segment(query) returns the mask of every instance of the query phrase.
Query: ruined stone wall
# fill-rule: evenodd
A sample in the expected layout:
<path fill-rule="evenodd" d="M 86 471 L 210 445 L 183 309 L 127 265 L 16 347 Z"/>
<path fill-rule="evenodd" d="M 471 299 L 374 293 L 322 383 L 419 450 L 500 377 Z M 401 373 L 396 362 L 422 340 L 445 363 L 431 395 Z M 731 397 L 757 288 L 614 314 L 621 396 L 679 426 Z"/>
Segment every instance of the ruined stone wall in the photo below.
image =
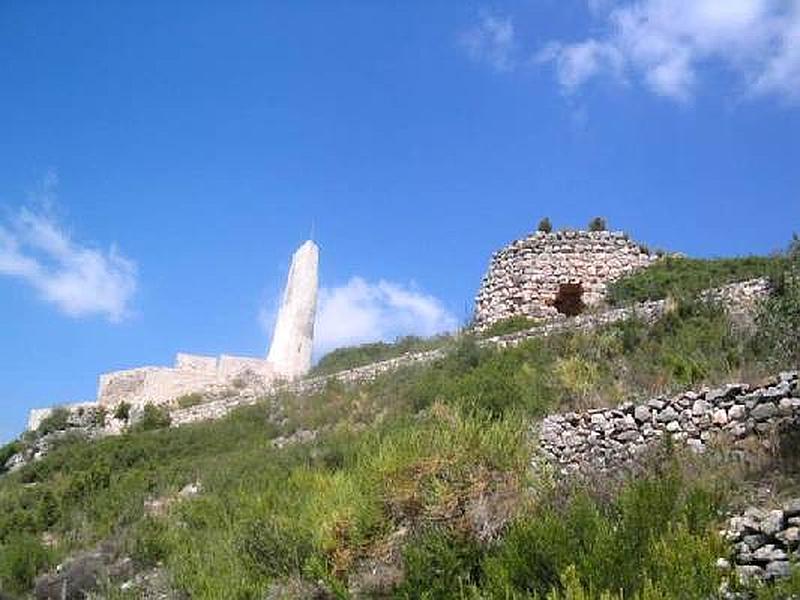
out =
<path fill-rule="evenodd" d="M 158 404 L 167 403 L 181 396 L 194 393 L 210 394 L 236 384 L 241 385 L 240 380 L 248 380 L 256 379 L 261 388 L 273 382 L 277 379 L 272 365 L 265 360 L 252 358 L 223 355 L 219 358 L 181 353 L 177 355 L 174 367 L 143 367 L 100 375 L 97 401 L 104 406 L 113 406 L 123 401 L 133 405 L 149 403 Z"/>
<path fill-rule="evenodd" d="M 604 299 L 607 284 L 626 274 L 650 264 L 655 258 L 621 232 L 562 231 L 553 233 L 537 232 L 523 239 L 517 240 L 493 255 L 489 269 L 483 280 L 476 299 L 475 314 L 476 328 L 482 329 L 498 321 L 517 316 L 526 316 L 532 318 L 558 318 L 561 299 L 567 301 L 577 291 L 583 304 L 588 307 L 598 304 Z"/>
<path fill-rule="evenodd" d="M 752 435 L 765 435 L 783 424 L 796 423 L 800 416 L 800 394 L 797 371 L 783 373 L 761 386 L 752 387 L 746 384 L 730 384 L 722 388 L 688 391 L 670 398 L 658 397 L 637 405 L 629 402 L 612 409 L 597 409 L 553 415 L 544 419 L 538 431 L 539 443 L 544 456 L 560 473 L 567 474 L 580 471 L 601 472 L 633 463 L 638 456 L 659 439 L 668 434 L 676 441 L 684 443 L 697 452 L 703 452 L 709 443 L 723 437 L 735 443 Z"/>

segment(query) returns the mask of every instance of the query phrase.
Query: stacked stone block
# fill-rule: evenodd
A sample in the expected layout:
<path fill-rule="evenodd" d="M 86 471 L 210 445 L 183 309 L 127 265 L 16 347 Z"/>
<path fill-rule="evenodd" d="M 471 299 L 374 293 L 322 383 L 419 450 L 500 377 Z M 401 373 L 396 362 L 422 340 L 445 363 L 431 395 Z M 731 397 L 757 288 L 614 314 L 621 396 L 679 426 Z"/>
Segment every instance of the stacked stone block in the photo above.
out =
<path fill-rule="evenodd" d="M 751 435 L 764 435 L 782 426 L 795 423 L 800 419 L 800 394 L 797 371 L 781 373 L 776 379 L 758 387 L 737 383 L 718 388 L 685 392 L 671 398 L 658 397 L 641 404 L 626 403 L 611 409 L 597 409 L 553 415 L 544 419 L 539 428 L 539 443 L 544 457 L 562 474 L 609 471 L 631 463 L 656 441 L 669 433 L 676 442 L 685 444 L 698 453 L 705 451 L 709 443 L 723 435 L 735 444 Z"/>
<path fill-rule="evenodd" d="M 489 269 L 483 280 L 476 299 L 475 321 L 477 329 L 483 329 L 496 322 L 516 316 L 525 316 L 531 318 L 552 318 L 560 315 L 555 305 L 562 285 L 580 286 L 583 304 L 590 307 L 604 300 L 607 284 L 635 270 L 650 265 L 655 258 L 621 232 L 560 231 L 553 233 L 537 232 L 523 239 L 514 242 L 493 255 Z"/>

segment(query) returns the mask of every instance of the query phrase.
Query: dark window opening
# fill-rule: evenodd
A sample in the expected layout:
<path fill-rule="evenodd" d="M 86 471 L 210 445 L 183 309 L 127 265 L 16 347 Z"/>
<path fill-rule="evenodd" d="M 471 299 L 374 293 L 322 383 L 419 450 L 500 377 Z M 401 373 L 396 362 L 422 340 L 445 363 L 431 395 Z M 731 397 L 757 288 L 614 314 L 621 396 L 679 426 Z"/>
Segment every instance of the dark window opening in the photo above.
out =
<path fill-rule="evenodd" d="M 560 285 L 556 298 L 553 305 L 558 311 L 558 312 L 567 316 L 575 316 L 581 314 L 585 308 L 582 298 L 583 292 L 581 283 L 567 283 Z"/>

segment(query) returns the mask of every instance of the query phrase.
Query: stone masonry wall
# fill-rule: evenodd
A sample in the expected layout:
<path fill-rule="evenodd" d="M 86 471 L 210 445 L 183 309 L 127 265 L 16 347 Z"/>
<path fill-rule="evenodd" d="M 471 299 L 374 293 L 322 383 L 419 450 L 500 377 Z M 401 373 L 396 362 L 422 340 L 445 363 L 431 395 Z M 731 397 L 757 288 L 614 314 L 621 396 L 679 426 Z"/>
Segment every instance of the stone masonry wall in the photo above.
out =
<path fill-rule="evenodd" d="M 489 269 L 483 280 L 476 298 L 475 323 L 479 330 L 499 321 L 516 316 L 536 318 L 558 317 L 559 311 L 555 306 L 562 284 L 580 286 L 582 302 L 587 306 L 595 305 L 604 298 L 607 284 L 628 273 L 651 264 L 655 258 L 621 232 L 562 231 L 553 233 L 537 232 L 523 239 L 517 240 L 493 255 Z"/>
<path fill-rule="evenodd" d="M 598 409 L 547 416 L 538 429 L 540 447 L 544 456 L 562 474 L 583 471 L 600 472 L 618 468 L 634 461 L 637 456 L 668 433 L 676 441 L 684 443 L 697 452 L 703 452 L 709 443 L 722 436 L 736 443 L 754 434 L 767 434 L 783 424 L 794 423 L 800 419 L 800 394 L 797 371 L 783 373 L 758 388 L 738 383 L 719 388 L 688 391 L 670 398 L 658 397 L 641 404 L 626 403 L 612 409 Z"/>

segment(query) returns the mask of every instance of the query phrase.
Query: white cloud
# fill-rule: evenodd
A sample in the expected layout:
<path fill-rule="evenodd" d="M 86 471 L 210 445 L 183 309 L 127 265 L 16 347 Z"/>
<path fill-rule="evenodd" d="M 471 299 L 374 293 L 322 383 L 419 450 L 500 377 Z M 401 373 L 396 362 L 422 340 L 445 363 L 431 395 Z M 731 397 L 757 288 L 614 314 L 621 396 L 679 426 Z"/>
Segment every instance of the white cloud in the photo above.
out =
<path fill-rule="evenodd" d="M 57 221 L 48 212 L 36 212 L 24 207 L 0 225 L 0 274 L 21 279 L 33 287 L 45 301 L 52 303 L 63 313 L 73 317 L 101 315 L 114 323 L 129 315 L 129 304 L 137 287 L 136 267 L 134 263 L 120 254 L 113 246 L 106 252 L 77 244 Z"/>
<path fill-rule="evenodd" d="M 800 3 L 795 0 L 633 0 L 612 2 L 589 0 L 589 11 L 601 21 L 607 33 L 572 43 L 552 42 L 536 55 L 537 62 L 550 62 L 554 65 L 559 83 L 566 93 L 573 93 L 593 77 L 609 74 L 619 78 L 630 77 L 641 82 L 654 93 L 681 102 L 690 101 L 701 84 L 703 69 L 713 66 L 735 75 L 739 79 L 745 96 L 772 95 L 790 102 L 800 102 Z"/>
<path fill-rule="evenodd" d="M 460 37 L 460 42 L 473 60 L 486 63 L 498 71 L 508 71 L 513 69 L 515 65 L 515 51 L 516 45 L 515 32 L 512 20 L 507 17 L 500 17 L 484 12 L 475 26 L 462 33 Z"/>
<path fill-rule="evenodd" d="M 315 354 L 320 355 L 339 347 L 377 341 L 391 341 L 400 336 L 410 335 L 429 336 L 442 332 L 455 330 L 458 326 L 458 321 L 443 305 L 439 300 L 414 288 L 382 280 L 373 284 L 359 277 L 353 277 L 344 285 L 320 290 L 318 311 L 315 330 Z"/>

